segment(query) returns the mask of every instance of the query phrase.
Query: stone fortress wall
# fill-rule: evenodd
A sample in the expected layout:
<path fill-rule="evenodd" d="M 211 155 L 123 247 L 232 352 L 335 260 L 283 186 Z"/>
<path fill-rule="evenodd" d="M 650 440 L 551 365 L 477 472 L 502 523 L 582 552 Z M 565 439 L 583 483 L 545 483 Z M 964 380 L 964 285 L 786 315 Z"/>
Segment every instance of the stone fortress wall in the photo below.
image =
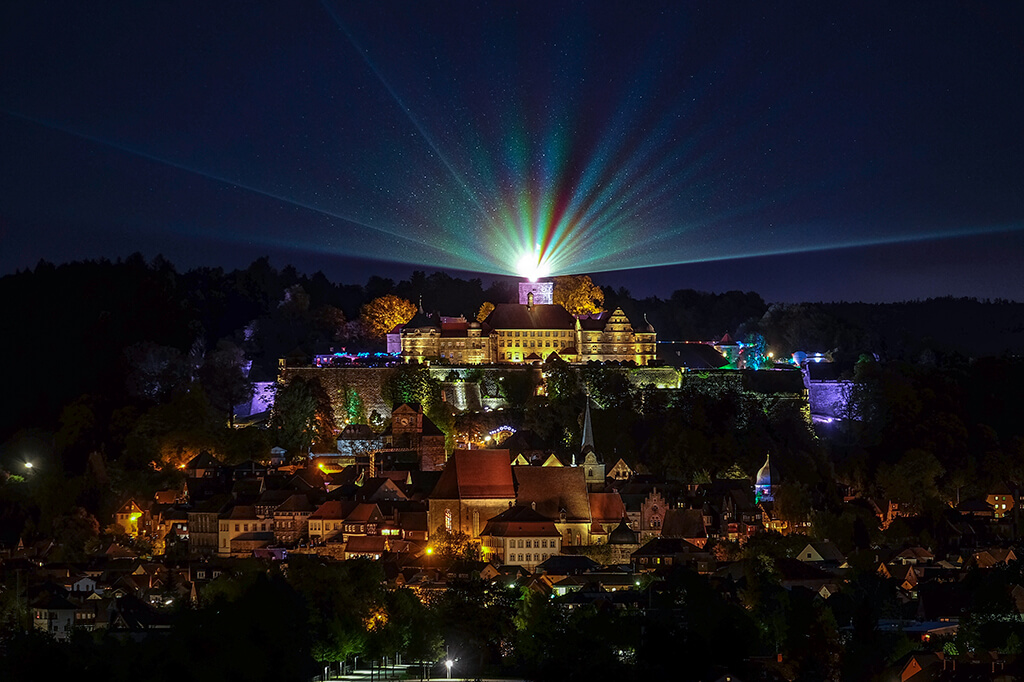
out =
<path fill-rule="evenodd" d="M 594 367 L 577 364 L 575 368 L 586 372 L 598 371 L 622 374 L 637 389 L 649 388 L 673 394 L 698 393 L 708 395 L 739 394 L 746 399 L 795 402 L 809 415 L 807 390 L 799 371 L 714 370 L 706 371 L 685 371 L 670 367 Z M 278 379 L 280 383 L 286 383 L 296 376 L 318 379 L 332 401 L 337 422 L 346 424 L 354 406 L 367 417 L 376 412 L 383 420 L 391 417 L 391 407 L 385 399 L 384 385 L 396 370 L 390 368 L 332 367 L 282 367 Z M 440 384 L 445 400 L 458 411 L 477 411 L 485 408 L 500 409 L 507 404 L 496 388 L 498 376 L 512 372 L 538 372 L 538 367 L 481 367 L 477 365 L 464 367 L 436 365 L 427 369 L 431 378 Z"/>

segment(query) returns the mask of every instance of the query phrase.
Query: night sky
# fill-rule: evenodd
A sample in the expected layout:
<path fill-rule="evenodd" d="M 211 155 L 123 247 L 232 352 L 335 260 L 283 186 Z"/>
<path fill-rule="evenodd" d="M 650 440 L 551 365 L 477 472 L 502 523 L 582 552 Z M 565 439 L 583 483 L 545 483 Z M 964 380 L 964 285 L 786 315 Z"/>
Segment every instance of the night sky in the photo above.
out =
<path fill-rule="evenodd" d="M 243 266 L 260 255 L 351 283 L 376 274 L 403 278 L 413 269 L 512 275 L 523 258 L 556 274 L 584 272 L 641 296 L 680 288 L 757 290 L 768 300 L 897 300 L 950 294 L 1024 299 L 1024 3 L 769 3 L 331 2 L 133 2 L 7 2 L 0 13 L 0 274 L 38 262 L 162 253 L 181 269 L 199 265 Z"/>

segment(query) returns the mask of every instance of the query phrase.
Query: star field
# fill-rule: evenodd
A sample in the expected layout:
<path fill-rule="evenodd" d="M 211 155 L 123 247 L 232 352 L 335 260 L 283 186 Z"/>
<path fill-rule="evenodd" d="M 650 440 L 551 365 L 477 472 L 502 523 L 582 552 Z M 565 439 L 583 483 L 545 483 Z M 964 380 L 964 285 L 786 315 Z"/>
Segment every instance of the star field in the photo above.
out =
<path fill-rule="evenodd" d="M 523 257 L 535 258 L 553 274 L 608 271 L 923 242 L 950 243 L 1018 234 L 1024 224 L 1024 88 L 1024 55 L 1019 38 L 1022 10 L 1014 5 L 931 4 L 831 7 L 650 3 L 638 7 L 609 3 L 356 3 L 323 2 L 272 4 L 25 3 L 2 10 L 0 87 L 4 269 L 29 266 L 41 257 L 60 259 L 161 252 L 188 265 L 271 251 L 298 262 L 305 256 L 512 275 Z"/>

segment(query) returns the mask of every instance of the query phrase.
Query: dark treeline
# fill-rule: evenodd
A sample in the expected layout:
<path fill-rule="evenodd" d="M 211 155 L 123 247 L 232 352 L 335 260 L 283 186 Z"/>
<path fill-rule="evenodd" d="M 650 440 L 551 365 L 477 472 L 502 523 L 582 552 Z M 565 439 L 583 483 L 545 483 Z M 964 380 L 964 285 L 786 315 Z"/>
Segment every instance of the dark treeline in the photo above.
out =
<path fill-rule="evenodd" d="M 176 352 L 198 369 L 209 352 L 230 343 L 254 363 L 250 378 L 272 379 L 279 358 L 340 345 L 367 351 L 375 346 L 360 334 L 359 309 L 373 298 L 392 293 L 447 315 L 475 316 L 482 303 L 515 301 L 515 284 L 501 278 L 486 286 L 480 278 L 464 280 L 439 272 L 429 275 L 419 270 L 402 282 L 372 276 L 365 285 L 333 283 L 321 271 L 308 277 L 289 265 L 279 270 L 263 257 L 244 269 L 199 268 L 180 273 L 160 255 L 148 262 L 137 253 L 123 260 L 77 262 L 56 266 L 42 261 L 36 268 L 0 278 L 0 297 L 7 309 L 12 328 L 2 341 L 17 398 L 0 417 L 0 438 L 26 426 L 54 427 L 62 407 L 83 394 L 110 396 L 124 393 L 132 359 Z M 680 289 L 666 298 L 633 299 L 626 290 L 605 289 L 606 307 L 621 306 L 632 320 L 647 315 L 662 340 L 705 340 L 761 332 L 779 356 L 797 350 L 833 351 L 854 360 L 864 352 L 915 362 L 941 362 L 1020 349 L 1024 339 L 1024 304 L 947 298 L 894 304 L 818 303 L 768 305 L 757 293 L 733 291 L 719 294 Z"/>

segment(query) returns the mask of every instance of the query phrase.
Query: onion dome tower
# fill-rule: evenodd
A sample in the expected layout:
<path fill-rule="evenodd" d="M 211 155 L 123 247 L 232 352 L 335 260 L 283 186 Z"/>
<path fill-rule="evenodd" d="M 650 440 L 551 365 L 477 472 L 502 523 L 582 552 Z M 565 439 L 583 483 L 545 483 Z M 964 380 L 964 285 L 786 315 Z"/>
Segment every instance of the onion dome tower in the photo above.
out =
<path fill-rule="evenodd" d="M 774 490 L 780 481 L 777 469 L 773 468 L 770 462 L 770 452 L 766 457 L 765 463 L 757 473 L 755 485 L 755 500 L 757 503 L 774 500 Z"/>
<path fill-rule="evenodd" d="M 636 545 L 638 542 L 637 535 L 628 525 L 627 519 L 624 517 L 616 528 L 611 531 L 608 538 L 608 545 Z"/>

